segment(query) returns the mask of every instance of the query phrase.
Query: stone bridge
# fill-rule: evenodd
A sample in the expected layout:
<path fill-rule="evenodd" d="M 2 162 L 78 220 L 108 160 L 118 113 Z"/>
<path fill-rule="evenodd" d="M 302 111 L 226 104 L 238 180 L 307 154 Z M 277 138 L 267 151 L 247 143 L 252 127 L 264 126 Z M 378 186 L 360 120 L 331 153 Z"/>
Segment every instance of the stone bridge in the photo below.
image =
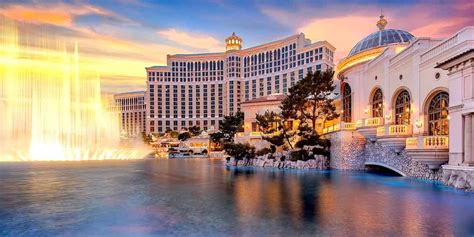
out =
<path fill-rule="evenodd" d="M 367 142 L 365 145 L 365 151 L 363 157 L 360 157 L 360 159 L 365 159 L 364 165 L 370 165 L 381 166 L 389 169 L 394 171 L 403 176 L 415 177 L 418 178 L 438 180 L 441 172 L 431 170 L 427 165 L 413 160 L 408 156 L 404 150 L 398 154 L 376 142 L 375 143 Z"/>
<path fill-rule="evenodd" d="M 434 171 L 428 168 L 428 166 L 413 160 L 403 151 L 398 154 L 376 142 L 375 143 L 368 141 L 356 131 L 340 131 L 330 134 L 325 135 L 331 140 L 331 149 L 330 166 L 331 168 L 347 170 L 364 170 L 368 166 L 380 166 L 391 170 L 403 176 L 413 177 L 425 179 L 439 180 L 441 175 L 441 171 Z"/>

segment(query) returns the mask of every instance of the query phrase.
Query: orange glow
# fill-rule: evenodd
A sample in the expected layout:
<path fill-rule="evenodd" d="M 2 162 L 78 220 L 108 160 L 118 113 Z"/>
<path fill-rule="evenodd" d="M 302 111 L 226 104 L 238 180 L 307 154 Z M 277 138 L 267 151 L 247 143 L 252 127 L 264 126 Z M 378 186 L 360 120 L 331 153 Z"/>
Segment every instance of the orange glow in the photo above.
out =
<path fill-rule="evenodd" d="M 34 45 L 23 40 L 14 22 L 0 18 L 0 75 L 0 155 L 0 161 L 61 160 L 89 160 L 142 158 L 148 151 L 142 147 L 121 147 L 120 140 L 118 114 L 109 111 L 102 100 L 100 90 L 100 79 L 95 73 L 86 71 L 82 68 L 83 63 L 79 58 L 77 42 L 73 53 L 66 51 L 67 43 L 48 37 L 44 35 L 38 38 L 40 43 Z"/>
<path fill-rule="evenodd" d="M 41 9 L 29 8 L 22 6 L 18 5 L 14 5 L 2 11 L 3 15 L 12 19 L 28 22 L 35 23 L 43 23 L 57 25 L 70 25 L 72 21 L 72 16 L 66 12 L 49 9 Z"/>

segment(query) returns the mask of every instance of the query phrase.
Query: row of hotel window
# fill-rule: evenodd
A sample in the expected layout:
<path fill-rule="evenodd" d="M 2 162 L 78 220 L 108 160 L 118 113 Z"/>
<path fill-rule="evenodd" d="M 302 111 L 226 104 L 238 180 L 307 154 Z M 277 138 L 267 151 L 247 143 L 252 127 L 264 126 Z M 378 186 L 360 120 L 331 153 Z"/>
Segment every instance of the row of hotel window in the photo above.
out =
<path fill-rule="evenodd" d="M 288 47 L 283 47 L 280 54 L 280 49 L 266 52 L 244 57 L 243 63 L 244 71 L 244 77 L 260 75 L 267 73 L 277 72 L 316 61 L 324 59 L 323 58 L 322 52 L 325 51 L 330 61 L 333 59 L 333 51 L 322 47 L 301 53 L 296 55 L 296 46 L 289 52 L 284 49 Z M 224 70 L 224 62 L 220 59 L 219 61 L 177 62 L 172 62 L 172 77 L 179 76 L 186 76 L 186 72 L 194 72 L 198 73 L 202 71 L 221 71 Z M 238 67 L 238 72 L 240 72 L 240 62 L 241 58 L 237 56 L 229 56 L 226 60 L 228 63 L 228 67 Z M 164 75 L 169 77 L 171 74 L 164 72 L 148 72 L 148 77 L 156 75 L 162 77 Z M 240 77 L 240 75 L 227 75 L 231 77 Z M 192 76 L 192 73 L 188 73 L 187 76 Z M 216 73 L 214 72 L 210 75 L 216 75 Z M 218 72 L 217 75 L 221 75 L 223 74 Z M 207 77 L 207 73 L 203 75 Z M 196 76 L 200 76 L 200 74 L 196 74 Z M 154 80 L 149 78 L 150 81 Z M 227 72 L 233 72 L 232 70 Z"/>
<path fill-rule="evenodd" d="M 143 104 L 144 100 L 144 99 L 143 95 L 142 97 L 123 98 L 120 98 L 115 100 L 117 105 L 121 106 L 121 107 L 129 105 L 142 104 Z"/>
<path fill-rule="evenodd" d="M 208 92 L 208 85 L 204 83 L 202 91 L 201 89 L 201 85 L 189 86 L 181 85 L 179 88 L 178 85 L 173 85 L 172 90 L 170 85 L 156 85 L 157 90 L 155 94 L 155 85 L 150 85 L 148 93 L 149 93 L 149 99 L 150 117 L 155 118 L 155 111 L 157 111 L 157 117 L 163 117 L 163 112 L 164 111 L 164 117 L 168 118 L 171 117 L 178 118 L 178 111 L 181 111 L 181 118 L 190 117 L 209 117 L 216 117 L 216 113 L 220 117 L 222 117 L 223 111 L 223 84 L 218 84 L 216 89 L 216 84 L 209 85 L 210 89 Z M 203 100 L 201 108 L 201 96 Z M 216 99 L 216 92 L 217 90 L 217 102 Z M 171 103 L 171 98 L 173 99 L 173 103 Z M 188 95 L 186 98 L 186 91 Z M 163 110 L 163 103 L 165 106 Z M 188 112 L 186 115 L 186 109 Z M 155 102 L 157 103 L 155 107 Z M 201 114 L 201 109 L 203 113 Z"/>
<path fill-rule="evenodd" d="M 160 76 L 156 71 L 157 76 L 155 78 L 155 72 L 149 72 L 150 76 L 149 77 L 149 81 L 168 82 L 196 82 L 219 81 L 223 81 L 223 76 L 216 76 L 211 72 L 212 76 L 209 78 L 207 72 L 204 73 L 201 79 L 201 74 L 195 75 L 192 73 L 179 73 L 179 78 L 174 78 L 176 77 L 171 78 L 167 76 Z M 240 69 L 233 69 L 228 72 L 228 77 L 240 77 Z M 273 73 L 273 70 L 268 71 L 262 70 L 259 71 L 258 75 L 265 74 L 264 72 L 269 73 Z M 322 66 L 321 64 L 315 65 L 316 70 L 321 70 Z M 243 76 L 246 78 L 249 77 L 250 74 L 247 73 L 248 74 Z M 258 73 L 252 73 L 251 76 L 256 76 Z M 312 67 L 308 67 L 308 70 L 311 70 Z M 197 78 L 193 78 L 194 75 Z"/>
<path fill-rule="evenodd" d="M 176 120 L 173 121 L 167 120 L 164 121 L 160 120 L 155 121 L 150 119 L 149 123 L 150 127 L 150 132 L 164 132 L 168 130 L 173 130 L 177 131 L 179 130 L 178 121 Z M 187 126 L 185 120 L 180 120 L 181 128 L 182 129 L 187 127 L 191 127 L 196 126 L 201 127 L 201 123 L 202 121 L 202 126 L 204 130 L 208 130 L 210 125 L 210 127 L 218 128 L 219 120 L 205 120 L 199 121 L 201 120 L 191 121 L 191 120 L 187 122 Z M 172 125 L 171 124 L 172 121 Z"/>
<path fill-rule="evenodd" d="M 141 104 L 125 105 L 118 106 L 120 107 L 120 111 L 126 111 L 141 110 L 145 110 L 145 107 L 144 102 L 140 102 Z"/>

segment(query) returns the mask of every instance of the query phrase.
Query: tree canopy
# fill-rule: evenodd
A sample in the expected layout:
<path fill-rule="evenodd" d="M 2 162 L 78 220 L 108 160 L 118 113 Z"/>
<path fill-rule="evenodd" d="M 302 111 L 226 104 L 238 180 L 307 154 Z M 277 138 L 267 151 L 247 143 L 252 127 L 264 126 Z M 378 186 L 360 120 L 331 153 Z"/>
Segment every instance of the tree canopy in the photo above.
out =
<path fill-rule="evenodd" d="M 339 114 L 337 113 L 335 108 L 333 94 L 335 87 L 333 80 L 334 71 L 330 70 L 324 71 L 308 72 L 308 74 L 294 86 L 289 89 L 289 95 L 282 101 L 281 112 L 283 118 L 299 120 L 301 127 L 307 126 L 304 130 L 313 134 L 316 134 L 316 124 L 318 120 L 324 123 L 325 121 L 338 118 Z"/>
<path fill-rule="evenodd" d="M 191 133 L 189 132 L 183 132 L 178 135 L 178 140 L 183 141 L 187 140 L 187 139 L 191 138 Z"/>
<path fill-rule="evenodd" d="M 226 142 L 233 142 L 235 134 L 243 129 L 244 118 L 244 114 L 240 111 L 233 114 L 226 116 L 225 115 L 223 119 L 219 124 L 219 132 L 223 134 L 219 135 L 215 135 L 218 136 L 222 136 L 223 140 Z"/>

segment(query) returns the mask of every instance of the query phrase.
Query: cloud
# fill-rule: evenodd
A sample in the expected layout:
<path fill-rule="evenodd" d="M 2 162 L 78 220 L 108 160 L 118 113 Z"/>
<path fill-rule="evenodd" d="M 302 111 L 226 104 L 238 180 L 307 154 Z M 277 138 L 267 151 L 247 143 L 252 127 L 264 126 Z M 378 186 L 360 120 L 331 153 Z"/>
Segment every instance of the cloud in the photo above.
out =
<path fill-rule="evenodd" d="M 376 30 L 374 17 L 366 16 L 344 16 L 346 17 L 328 18 L 316 19 L 298 29 L 299 32 L 304 32 L 306 36 L 314 41 L 317 40 L 326 40 L 334 46 L 336 47 L 336 58 L 339 59 L 345 57 L 354 45 L 363 38 Z"/>
<path fill-rule="evenodd" d="M 96 15 L 120 19 L 117 15 L 105 9 L 95 6 L 86 4 L 82 5 L 73 5 L 60 3 L 62 4 L 46 5 L 42 5 L 38 6 L 34 5 L 17 5 L 19 4 L 6 5 L 0 9 L 0 14 L 15 20 L 35 24 L 48 24 L 60 26 L 73 26 L 74 18 L 78 16 L 91 15 Z"/>
<path fill-rule="evenodd" d="M 170 29 L 161 30 L 157 32 L 158 35 L 168 40 L 176 43 L 179 45 L 191 48 L 197 50 L 205 51 L 210 52 L 219 52 L 224 50 L 224 45 L 222 40 L 222 42 L 211 36 L 200 34 L 183 31 L 178 30 L 173 28 L 168 28 Z"/>
<path fill-rule="evenodd" d="M 292 29 L 296 29 L 295 33 L 303 32 L 309 38 L 313 40 L 326 40 L 336 47 L 336 59 L 341 59 L 346 56 L 350 50 L 356 43 L 369 34 L 378 30 L 375 25 L 378 19 L 379 8 L 384 7 L 384 14 L 388 22 L 387 28 L 392 28 L 406 30 L 419 37 L 422 36 L 426 37 L 441 38 L 447 37 L 458 31 L 464 27 L 474 24 L 474 17 L 471 15 L 474 10 L 474 4 L 470 1 L 455 1 L 451 2 L 441 2 L 438 4 L 431 4 L 424 2 L 418 3 L 402 4 L 395 8 L 378 4 L 374 4 L 370 6 L 359 4 L 350 3 L 346 4 L 335 3 L 329 6 L 323 5 L 317 7 L 309 5 L 303 8 L 299 5 L 293 6 L 293 9 L 283 9 L 282 7 L 270 6 L 260 6 L 260 12 L 282 26 Z"/>

